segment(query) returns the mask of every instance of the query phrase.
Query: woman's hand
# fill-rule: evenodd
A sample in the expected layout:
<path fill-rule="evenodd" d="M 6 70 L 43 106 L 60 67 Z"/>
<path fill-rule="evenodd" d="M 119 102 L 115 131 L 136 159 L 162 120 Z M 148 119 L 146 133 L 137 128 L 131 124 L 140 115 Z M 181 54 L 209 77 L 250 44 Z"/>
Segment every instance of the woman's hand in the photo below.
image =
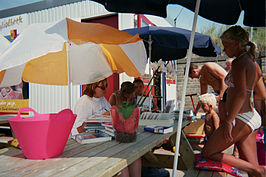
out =
<path fill-rule="evenodd" d="M 215 96 L 217 102 L 218 102 L 222 99 L 221 98 L 218 94 L 218 96 Z"/>
<path fill-rule="evenodd" d="M 232 133 L 233 123 L 232 122 L 224 121 L 222 125 L 224 132 L 224 137 L 226 142 L 234 141 L 233 140 Z"/>
<path fill-rule="evenodd" d="M 85 127 L 87 123 L 86 122 L 82 122 L 84 123 L 79 127 L 77 127 L 77 131 L 80 133 L 86 132 L 85 131 L 84 127 Z"/>
<path fill-rule="evenodd" d="M 104 115 L 111 115 L 110 112 L 111 111 L 107 111 L 102 114 Z"/>

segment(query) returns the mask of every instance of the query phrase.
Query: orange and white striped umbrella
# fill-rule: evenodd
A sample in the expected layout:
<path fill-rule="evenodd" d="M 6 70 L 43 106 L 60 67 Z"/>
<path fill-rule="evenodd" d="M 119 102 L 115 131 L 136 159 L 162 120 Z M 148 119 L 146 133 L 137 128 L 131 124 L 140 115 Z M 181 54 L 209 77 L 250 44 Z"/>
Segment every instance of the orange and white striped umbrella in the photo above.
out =
<path fill-rule="evenodd" d="M 29 25 L 0 57 L 0 87 L 15 85 L 21 83 L 21 78 L 27 82 L 52 85 L 69 85 L 68 78 L 72 84 L 86 84 L 96 82 L 111 75 L 113 72 L 118 73 L 124 72 L 129 76 L 138 77 L 144 73 L 147 61 L 147 57 L 142 39 L 140 39 L 138 35 L 134 36 L 106 25 L 94 23 L 81 23 L 67 18 L 61 21 L 53 23 L 45 23 Z"/>
<path fill-rule="evenodd" d="M 0 55 L 9 47 L 10 43 L 8 40 L 9 39 L 7 39 L 2 35 L 0 33 Z"/>

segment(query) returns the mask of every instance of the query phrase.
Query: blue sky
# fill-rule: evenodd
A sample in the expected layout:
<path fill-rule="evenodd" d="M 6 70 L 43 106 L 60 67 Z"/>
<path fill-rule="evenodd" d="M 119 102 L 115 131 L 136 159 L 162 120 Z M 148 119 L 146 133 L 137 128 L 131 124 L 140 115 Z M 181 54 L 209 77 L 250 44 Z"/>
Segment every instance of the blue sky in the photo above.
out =
<path fill-rule="evenodd" d="M 194 16 L 194 12 L 191 11 L 179 5 L 168 5 L 167 8 L 167 21 L 174 25 L 174 20 L 177 16 L 176 23 L 176 27 L 184 28 L 187 29 L 191 30 L 192 28 L 193 20 Z M 197 27 L 197 31 L 201 32 L 203 30 L 213 25 L 215 25 L 218 27 L 220 27 L 225 26 L 225 25 L 208 20 L 199 16 L 198 15 Z M 237 24 L 243 26 L 243 14 L 241 14 Z"/>

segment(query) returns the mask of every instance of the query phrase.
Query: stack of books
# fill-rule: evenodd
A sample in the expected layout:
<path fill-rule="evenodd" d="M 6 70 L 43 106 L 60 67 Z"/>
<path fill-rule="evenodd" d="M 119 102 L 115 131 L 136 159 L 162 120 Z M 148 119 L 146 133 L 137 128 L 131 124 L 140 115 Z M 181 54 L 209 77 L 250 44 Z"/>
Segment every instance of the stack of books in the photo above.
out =
<path fill-rule="evenodd" d="M 99 131 L 104 130 L 104 126 L 101 125 L 101 123 L 95 122 L 89 122 L 85 125 L 84 129 L 86 129 L 86 132 L 94 133 L 98 133 Z"/>
<path fill-rule="evenodd" d="M 83 133 L 76 135 L 75 139 L 78 143 L 83 144 L 95 143 L 99 142 L 103 142 L 112 140 L 112 137 L 108 135 L 101 131 L 93 133 Z"/>
<path fill-rule="evenodd" d="M 86 129 L 85 133 L 81 133 L 75 136 L 75 140 L 80 143 L 83 144 L 94 143 L 98 142 L 102 142 L 112 140 L 112 135 L 111 135 L 108 133 L 106 133 L 105 126 L 102 125 L 105 123 L 111 123 L 112 120 L 110 115 L 94 115 L 87 118 L 85 127 L 83 128 Z"/>
<path fill-rule="evenodd" d="M 104 123 L 100 124 L 104 127 L 104 133 L 108 134 L 110 136 L 114 137 L 114 129 L 112 123 L 113 122 L 107 122 L 109 123 Z"/>

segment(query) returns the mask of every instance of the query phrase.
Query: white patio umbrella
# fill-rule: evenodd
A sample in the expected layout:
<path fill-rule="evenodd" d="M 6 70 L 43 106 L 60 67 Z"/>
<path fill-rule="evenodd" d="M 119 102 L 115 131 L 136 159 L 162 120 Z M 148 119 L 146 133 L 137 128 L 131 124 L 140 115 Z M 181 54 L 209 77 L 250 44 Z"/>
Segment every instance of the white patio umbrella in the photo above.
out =
<path fill-rule="evenodd" d="M 9 47 L 10 43 L 8 40 L 9 39 L 7 39 L 2 35 L 0 33 L 0 55 Z"/>
<path fill-rule="evenodd" d="M 146 53 L 144 45 L 140 38 L 106 25 L 94 23 L 81 23 L 67 18 L 57 22 L 53 23 L 35 24 L 31 25 L 23 32 L 19 36 L 0 57 L 0 87 L 15 85 L 21 82 L 22 79 L 27 82 L 52 85 L 69 85 L 69 106 L 71 109 L 71 97 L 70 93 L 71 83 L 77 85 L 92 83 L 99 81 L 109 76 L 114 72 L 119 73 L 125 72 L 128 76 L 137 77 L 141 76 L 144 72 L 147 61 Z"/>

